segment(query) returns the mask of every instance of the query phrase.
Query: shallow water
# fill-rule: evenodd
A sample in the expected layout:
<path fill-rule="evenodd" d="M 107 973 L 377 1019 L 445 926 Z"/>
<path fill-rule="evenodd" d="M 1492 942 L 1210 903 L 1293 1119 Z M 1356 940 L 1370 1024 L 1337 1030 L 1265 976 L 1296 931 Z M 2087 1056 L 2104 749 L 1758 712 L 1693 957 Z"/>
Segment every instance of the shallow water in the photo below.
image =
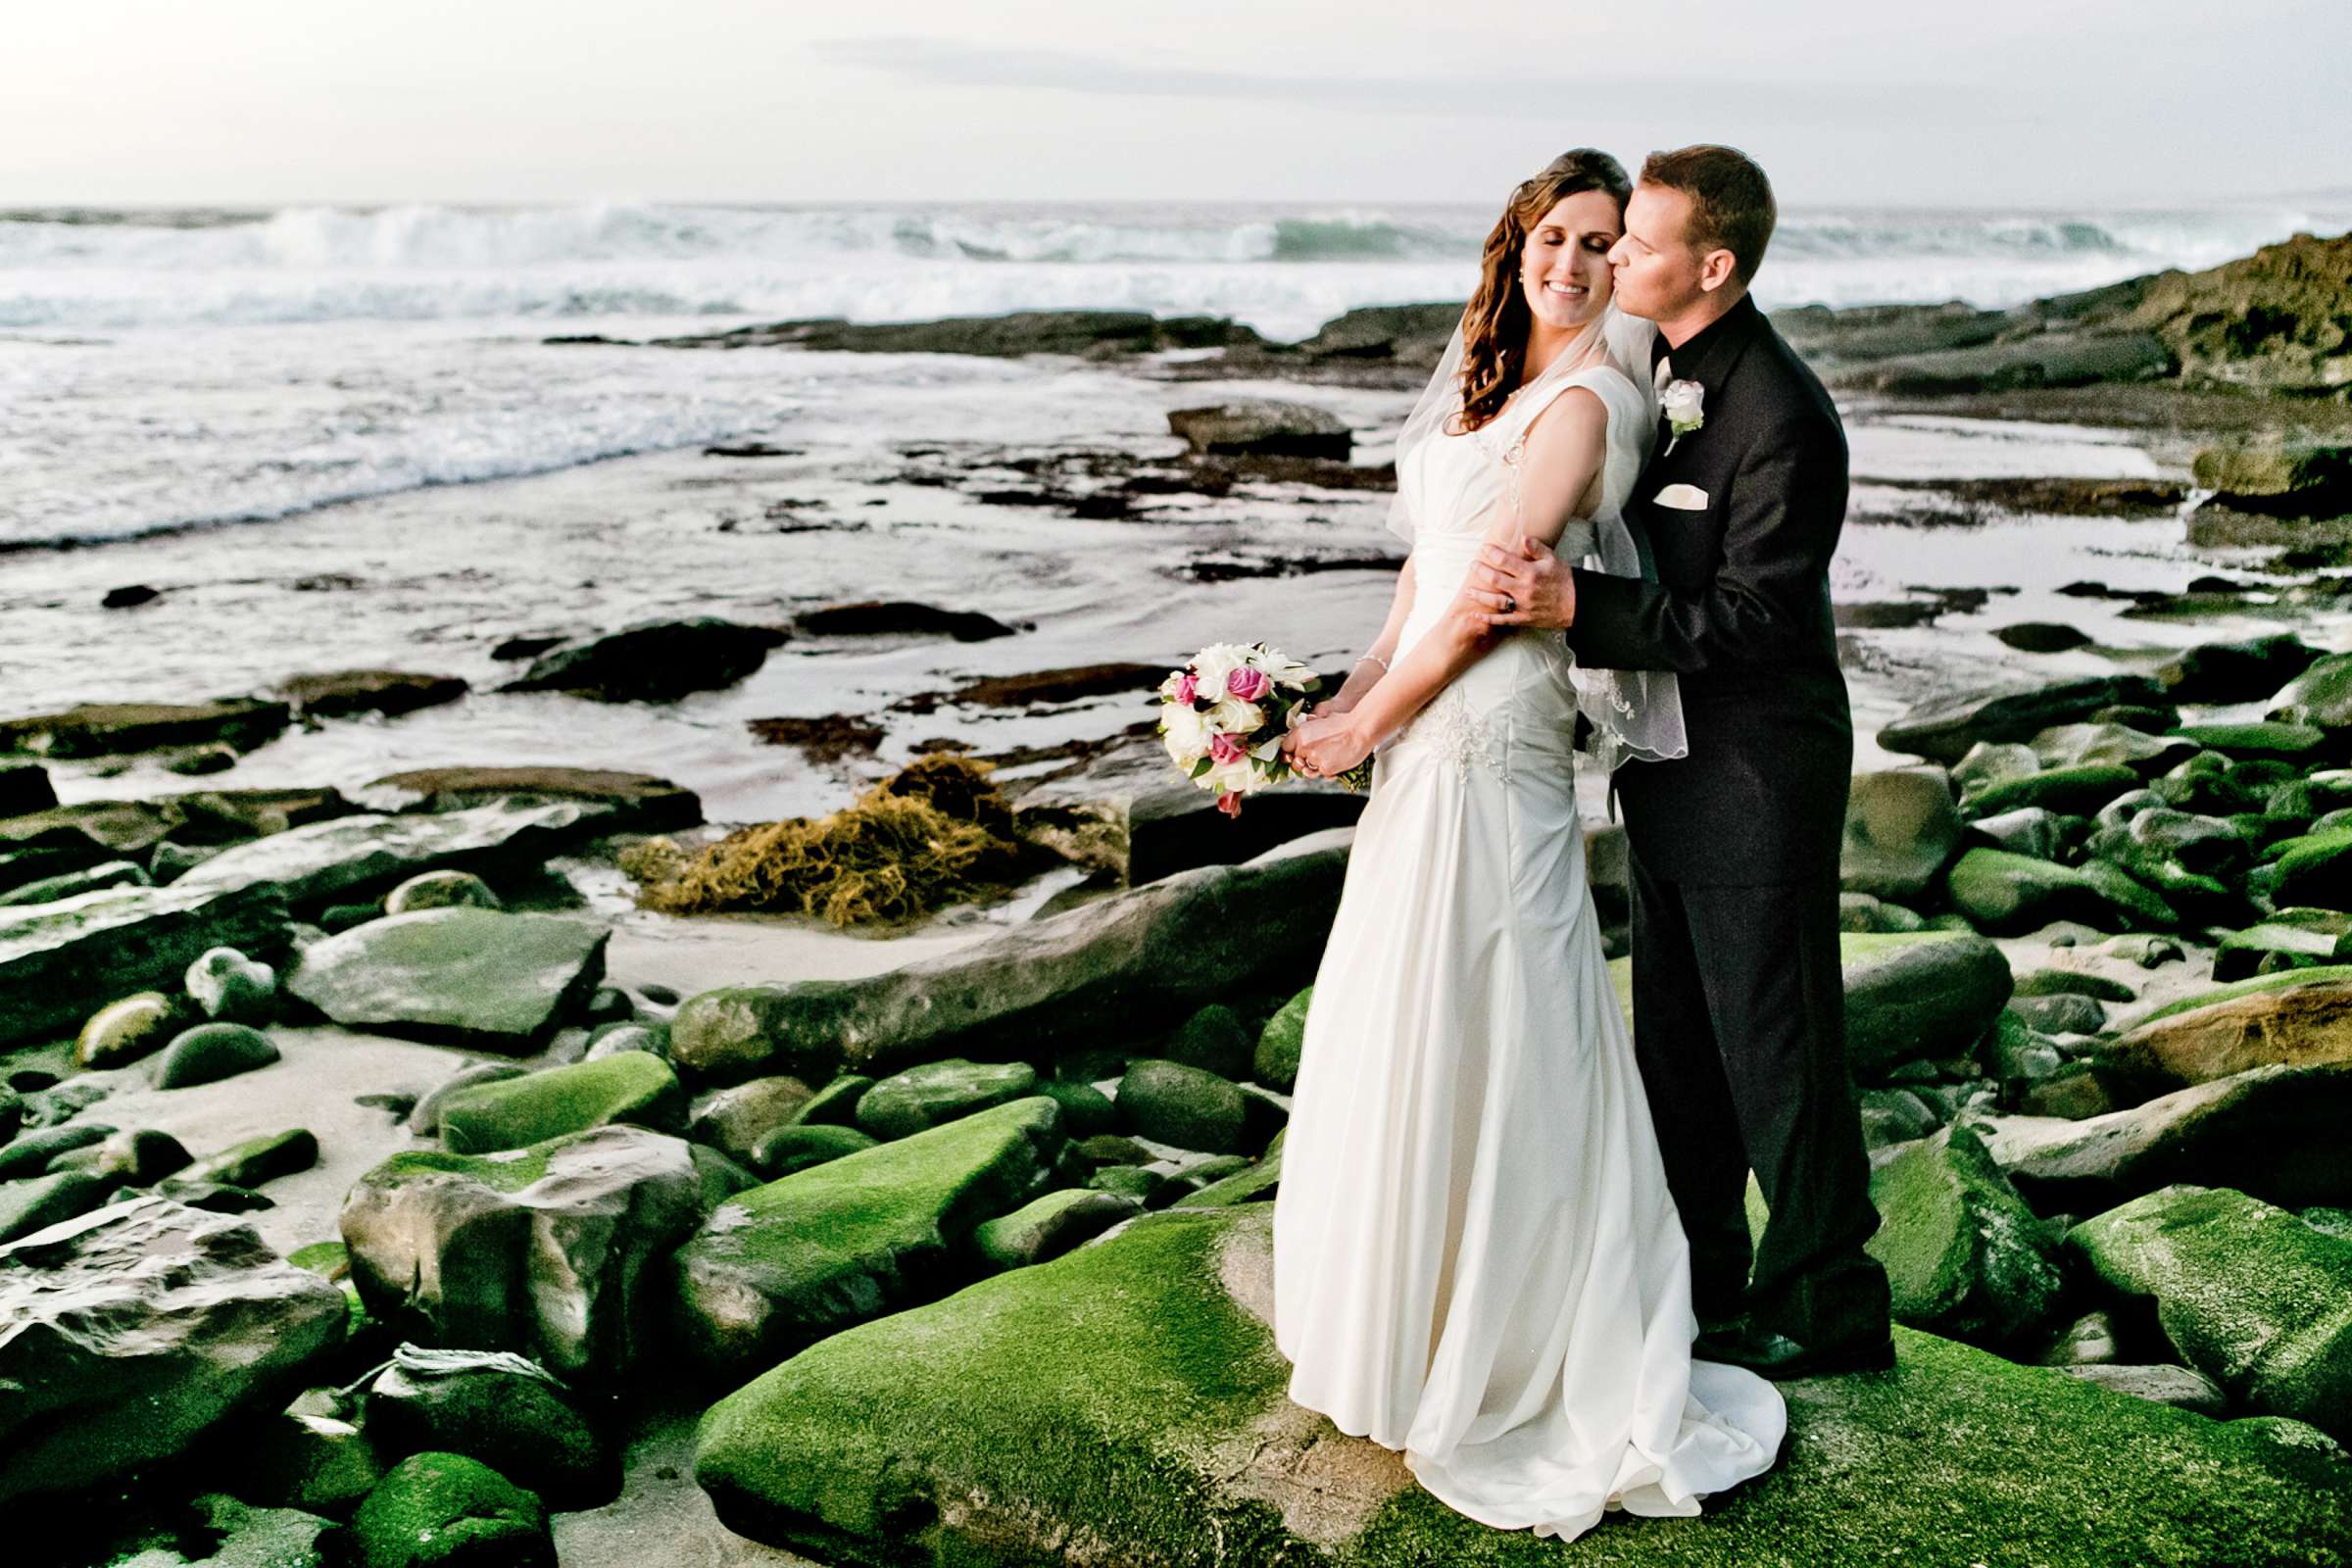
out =
<path fill-rule="evenodd" d="M 0 557 L 0 662 L 14 713 L 109 699 L 183 701 L 264 690 L 297 672 L 384 666 L 466 676 L 473 697 L 396 719 L 338 720 L 281 737 L 223 773 L 186 780 L 147 762 L 58 765 L 60 795 L 72 801 L 220 786 L 358 785 L 391 770 L 437 764 L 546 762 L 648 770 L 699 791 L 713 821 L 743 821 L 832 808 L 864 777 L 945 736 L 995 750 L 1108 735 L 1151 712 L 1139 694 L 1029 714 L 943 706 L 927 714 L 889 711 L 894 703 L 982 676 L 1123 661 L 1174 662 L 1207 641 L 1265 638 L 1323 668 L 1338 668 L 1376 632 L 1394 584 L 1385 570 L 1200 583 L 1182 572 L 1191 560 L 1236 553 L 1303 556 L 1389 553 L 1385 495 L 1244 486 L 1222 499 L 1171 495 L 1124 520 L 1083 520 L 1045 507 L 988 504 L 968 494 L 1031 480 L 1006 462 L 1050 450 L 1172 455 L 1166 411 L 1249 394 L 1295 398 L 1332 408 L 1360 432 L 1359 461 L 1377 461 L 1411 399 L 1405 393 L 1230 382 L 1170 383 L 1069 362 L 752 352 L 713 355 L 613 350 L 670 364 L 723 364 L 736 383 L 773 382 L 783 412 L 741 433 L 798 454 L 751 460 L 673 450 L 511 480 L 403 492 L 278 520 L 72 551 Z M 2021 672 L 2111 668 L 2097 653 L 2022 656 L 1993 641 L 1993 628 L 2028 619 L 2077 623 L 2104 646 L 2155 649 L 2276 627 L 2257 612 L 2214 623 L 2131 620 L 2123 603 L 2063 597 L 2053 590 L 2078 579 L 2177 590 L 2220 559 L 2186 550 L 2180 521 L 2007 516 L 1976 526 L 1849 525 L 1832 571 L 1839 602 L 1905 600 L 1922 588 L 1999 588 L 1984 610 L 1904 630 L 1852 632 L 1849 679 L 1863 735 L 1925 693 Z M 911 599 L 985 612 L 1024 628 L 1018 636 L 972 644 L 900 638 L 796 639 L 740 685 L 661 708 L 490 690 L 521 669 L 489 657 L 506 637 L 605 631 L 646 617 L 708 614 L 779 625 L 810 605 L 864 598 Z M 1870 481 L 1993 475 L 2180 476 L 2180 458 L 2125 433 L 2063 425 L 1963 420 L 1859 410 L 1849 425 L 1857 516 L 1927 499 Z M 817 764 L 751 736 L 747 719 L 840 712 L 879 716 L 888 733 L 872 764 Z M 127 611 L 98 608 L 107 588 L 150 583 L 163 597 Z M 2341 616 L 2301 616 L 2310 637 L 2333 647 L 2352 636 Z"/>

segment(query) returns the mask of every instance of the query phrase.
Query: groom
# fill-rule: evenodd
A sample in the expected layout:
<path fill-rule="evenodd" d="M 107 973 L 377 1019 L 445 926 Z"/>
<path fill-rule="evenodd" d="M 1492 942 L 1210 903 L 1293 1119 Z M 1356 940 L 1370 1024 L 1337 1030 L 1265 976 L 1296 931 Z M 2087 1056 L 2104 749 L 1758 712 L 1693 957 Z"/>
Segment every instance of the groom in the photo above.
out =
<path fill-rule="evenodd" d="M 1651 460 L 1625 512 L 1655 555 L 1655 582 L 1568 569 L 1524 539 L 1517 553 L 1491 547 L 1471 583 L 1494 609 L 1488 623 L 1561 629 L 1582 664 L 1676 671 L 1690 745 L 1685 760 L 1627 762 L 1615 776 L 1632 847 L 1635 1044 L 1671 1188 L 1691 1244 L 1693 1303 L 1703 1331 L 1692 1353 L 1782 1378 L 1891 1366 L 1886 1277 L 1862 1247 L 1879 1225 L 1844 1048 L 1838 870 L 1853 748 L 1847 699 L 1838 661 L 1827 575 L 1848 498 L 1845 441 L 1832 400 L 1747 296 L 1777 217 L 1764 172 L 1733 148 L 1701 145 L 1650 156 L 1625 214 L 1624 235 L 1609 253 L 1618 307 L 1658 323 L 1654 370 L 1664 409 Z M 1742 1198 L 1751 1165 L 1771 1214 L 1752 1255 Z"/>

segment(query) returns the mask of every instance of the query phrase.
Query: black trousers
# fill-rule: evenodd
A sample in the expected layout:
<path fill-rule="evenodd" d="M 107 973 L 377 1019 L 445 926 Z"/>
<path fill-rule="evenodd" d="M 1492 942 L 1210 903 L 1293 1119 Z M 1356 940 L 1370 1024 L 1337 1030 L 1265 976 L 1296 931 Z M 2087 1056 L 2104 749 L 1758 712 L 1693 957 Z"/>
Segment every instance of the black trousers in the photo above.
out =
<path fill-rule="evenodd" d="M 1888 1294 L 1885 1271 L 1863 1249 L 1880 1222 L 1868 1192 L 1869 1169 L 1845 1050 L 1836 871 L 1799 883 L 1736 886 L 1683 884 L 1648 873 L 1637 856 L 1631 868 L 1635 1046 L 1669 1182 L 1691 1246 L 1694 1310 L 1705 1325 L 1749 1315 L 1758 1326 L 1817 1347 L 1882 1342 L 1887 1333 Z M 1752 1250 L 1743 1202 L 1751 1167 L 1770 1210 L 1769 1224 Z"/>

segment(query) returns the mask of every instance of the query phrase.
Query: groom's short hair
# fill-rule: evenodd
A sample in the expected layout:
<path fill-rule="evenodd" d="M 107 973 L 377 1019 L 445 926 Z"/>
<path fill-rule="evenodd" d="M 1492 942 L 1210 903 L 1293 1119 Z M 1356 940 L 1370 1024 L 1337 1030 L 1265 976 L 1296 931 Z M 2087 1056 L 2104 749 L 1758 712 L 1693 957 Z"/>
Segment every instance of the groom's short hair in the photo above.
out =
<path fill-rule="evenodd" d="M 1758 270 L 1777 221 L 1777 208 L 1769 180 L 1761 167 L 1736 148 L 1712 144 L 1701 144 L 1650 154 L 1640 172 L 1642 182 L 1681 191 L 1692 203 L 1686 240 L 1701 253 L 1719 249 L 1729 250 L 1735 260 L 1735 274 L 1744 286 Z"/>

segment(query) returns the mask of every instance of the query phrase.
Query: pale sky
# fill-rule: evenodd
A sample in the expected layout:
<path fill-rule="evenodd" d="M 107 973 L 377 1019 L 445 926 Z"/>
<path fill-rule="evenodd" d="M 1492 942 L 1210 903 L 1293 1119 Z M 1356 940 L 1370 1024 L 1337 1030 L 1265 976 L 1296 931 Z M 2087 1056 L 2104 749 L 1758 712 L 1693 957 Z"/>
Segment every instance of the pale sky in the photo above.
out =
<path fill-rule="evenodd" d="M 2158 206 L 2352 188 L 2352 0 L 1984 0 L 1965 6 L 1899 0 L 1619 0 L 1600 6 L 1515 0 L 1311 3 L 1306 0 L 884 0 L 880 3 L 727 0 L 13 0 L 0 29 L 0 205 L 372 202 L 1153 200 L 1487 201 L 1566 146 L 1595 143 L 1635 166 L 1651 147 L 1729 140 L 1763 161 L 1787 204 Z"/>

